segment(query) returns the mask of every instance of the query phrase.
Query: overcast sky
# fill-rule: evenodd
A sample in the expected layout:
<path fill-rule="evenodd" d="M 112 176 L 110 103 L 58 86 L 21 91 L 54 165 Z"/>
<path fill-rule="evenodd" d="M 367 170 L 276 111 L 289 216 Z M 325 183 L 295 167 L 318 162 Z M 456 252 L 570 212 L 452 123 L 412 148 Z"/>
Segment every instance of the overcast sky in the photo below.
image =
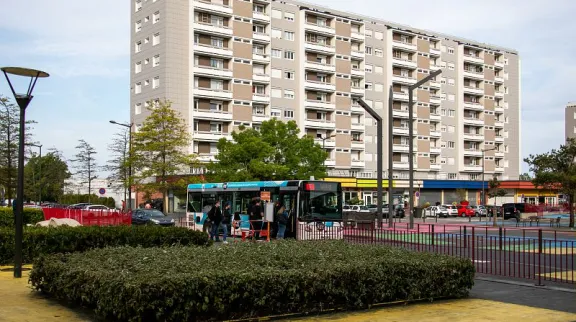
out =
<path fill-rule="evenodd" d="M 35 97 L 27 111 L 27 116 L 37 121 L 34 131 L 37 140 L 47 148 L 52 146 L 62 150 L 67 158 L 73 158 L 78 140 L 83 138 L 97 149 L 99 165 L 104 165 L 108 157 L 107 145 L 117 128 L 107 122 L 112 119 L 127 123 L 129 116 L 129 90 L 130 18 L 129 1 L 121 0 L 86 1 L 82 0 L 2 0 L 2 16 L 0 20 L 0 66 L 24 66 L 44 70 L 52 74 L 49 79 L 38 81 Z M 517 50 L 522 60 L 522 157 L 547 151 L 560 145 L 564 137 L 564 108 L 567 102 L 576 100 L 576 0 L 509 0 L 505 1 L 419 0 L 406 1 L 366 0 L 314 0 L 308 2 L 350 12 L 378 17 L 386 20 L 476 40 Z M 0 79 L 0 94 L 13 98 L 5 81 Z"/>

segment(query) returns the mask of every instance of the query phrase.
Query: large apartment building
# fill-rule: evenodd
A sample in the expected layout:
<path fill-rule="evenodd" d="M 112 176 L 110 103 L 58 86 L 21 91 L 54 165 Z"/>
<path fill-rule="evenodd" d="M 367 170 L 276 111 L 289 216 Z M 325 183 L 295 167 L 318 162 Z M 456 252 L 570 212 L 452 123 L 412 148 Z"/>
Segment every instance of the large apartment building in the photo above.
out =
<path fill-rule="evenodd" d="M 204 161 L 214 160 L 217 141 L 242 125 L 254 127 L 271 118 L 297 121 L 302 133 L 314 136 L 330 155 L 326 162 L 330 176 L 376 177 L 376 127 L 374 121 L 357 103 L 360 98 L 383 116 L 385 129 L 393 126 L 393 165 L 395 178 L 408 178 L 408 144 L 414 144 L 415 179 L 452 179 L 479 180 L 483 170 L 502 179 L 517 179 L 520 170 L 520 59 L 515 51 L 371 18 L 291 1 L 246 0 L 132 0 L 131 37 L 131 119 L 137 125 L 147 117 L 147 100 L 169 99 L 187 122 L 194 142 L 189 151 Z M 408 137 L 408 87 L 437 69 L 442 69 L 442 74 L 415 92 L 414 121 L 414 138 Z M 389 87 L 393 89 L 393 120 L 388 118 Z M 385 131 L 384 151 L 388 151 L 388 136 Z M 384 169 L 388 168 L 388 158 L 384 157 Z"/>
<path fill-rule="evenodd" d="M 569 137 L 570 138 L 576 139 L 576 102 L 571 102 L 566 105 L 565 112 L 565 139 L 566 141 Z"/>

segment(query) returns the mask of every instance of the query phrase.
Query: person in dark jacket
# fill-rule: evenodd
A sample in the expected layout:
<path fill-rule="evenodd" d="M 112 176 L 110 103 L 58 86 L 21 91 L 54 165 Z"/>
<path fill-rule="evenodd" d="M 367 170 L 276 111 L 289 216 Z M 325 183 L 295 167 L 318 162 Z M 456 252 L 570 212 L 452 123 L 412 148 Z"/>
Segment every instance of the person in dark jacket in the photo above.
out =
<path fill-rule="evenodd" d="M 208 217 L 212 224 L 210 235 L 210 239 L 218 242 L 219 240 L 219 236 L 218 234 L 219 228 L 223 218 L 222 216 L 222 212 L 220 208 L 220 202 L 216 201 L 213 207 L 208 214 Z"/>
<path fill-rule="evenodd" d="M 278 225 L 278 228 L 277 239 L 283 239 L 288 222 L 289 215 L 284 206 L 280 206 L 282 207 L 277 211 L 276 216 L 276 221 Z"/>
<path fill-rule="evenodd" d="M 260 236 L 260 231 L 262 230 L 263 224 L 263 209 L 262 209 L 260 200 L 255 200 L 255 201 L 252 207 L 251 206 L 250 219 L 251 223 L 254 230 L 254 236 L 257 240 Z"/>
<path fill-rule="evenodd" d="M 223 230 L 223 242 L 224 244 L 228 243 L 227 241 L 228 227 L 230 226 L 232 217 L 231 211 L 231 207 L 230 202 L 226 202 L 224 208 L 222 222 L 221 221 L 221 226 Z"/>

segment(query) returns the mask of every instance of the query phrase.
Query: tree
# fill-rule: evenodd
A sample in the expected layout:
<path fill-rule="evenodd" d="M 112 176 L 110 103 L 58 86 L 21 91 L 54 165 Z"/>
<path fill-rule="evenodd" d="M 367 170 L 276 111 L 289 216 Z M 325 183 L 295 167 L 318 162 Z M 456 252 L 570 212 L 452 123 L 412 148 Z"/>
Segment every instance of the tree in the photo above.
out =
<path fill-rule="evenodd" d="M 19 122 L 20 110 L 18 106 L 11 102 L 9 98 L 0 95 L 0 186 L 4 187 L 5 195 L 9 200 L 13 199 L 17 183 L 17 169 L 19 138 Z M 36 123 L 32 120 L 27 120 L 25 142 L 31 142 L 32 135 L 31 133 L 32 127 L 28 125 Z"/>
<path fill-rule="evenodd" d="M 520 181 L 531 181 L 532 179 L 529 173 L 524 173 L 520 175 L 519 178 Z"/>
<path fill-rule="evenodd" d="M 127 201 L 126 194 L 129 184 L 128 180 L 130 163 L 128 158 L 129 150 L 128 152 L 129 144 L 129 133 L 130 129 L 123 127 L 119 132 L 115 133 L 112 142 L 107 146 L 111 156 L 104 169 L 109 172 L 108 180 L 111 182 L 113 188 L 117 190 L 120 188 L 124 188 L 125 201 Z"/>
<path fill-rule="evenodd" d="M 74 168 L 77 170 L 75 174 L 77 175 L 80 180 L 80 183 L 84 184 L 88 184 L 88 196 L 92 195 L 91 194 L 91 184 L 93 180 L 97 178 L 97 164 L 95 159 L 93 155 L 97 153 L 93 147 L 83 139 L 79 140 L 79 145 L 75 148 L 79 151 L 75 156 L 74 164 Z M 87 201 L 90 202 L 90 199 Z"/>
<path fill-rule="evenodd" d="M 574 227 L 574 206 L 576 191 L 576 166 L 575 162 L 576 154 L 576 141 L 573 139 L 568 139 L 565 145 L 561 145 L 559 149 L 553 149 L 549 152 L 536 155 L 531 155 L 523 160 L 529 165 L 531 171 L 534 175 L 532 182 L 534 186 L 552 190 L 556 190 L 560 191 L 568 197 L 569 208 L 570 212 L 570 217 L 569 227 Z"/>
<path fill-rule="evenodd" d="M 25 200 L 37 199 L 40 191 L 43 201 L 49 201 L 54 202 L 59 200 L 63 194 L 65 180 L 71 177 L 67 164 L 57 152 L 51 152 L 46 155 L 41 157 L 34 156 L 30 158 L 25 167 L 25 185 L 24 196 Z"/>
<path fill-rule="evenodd" d="M 167 210 L 167 194 L 170 189 L 182 188 L 190 180 L 188 176 L 181 176 L 175 179 L 177 175 L 188 174 L 195 163 L 195 157 L 188 153 L 191 141 L 187 126 L 181 115 L 173 109 L 169 101 L 157 102 L 150 101 L 148 110 L 150 114 L 145 120 L 139 130 L 133 134 L 133 145 L 132 161 L 133 167 L 137 172 L 135 176 L 144 190 L 162 191 L 165 211 Z"/>
<path fill-rule="evenodd" d="M 506 195 L 506 190 L 499 188 L 500 187 L 500 183 L 496 176 L 494 176 L 493 179 L 489 180 L 488 185 L 488 192 L 487 194 L 489 198 L 494 198 L 494 206 L 496 205 L 497 197 L 501 197 Z M 496 213 L 494 214 L 493 215 L 493 226 L 497 226 L 497 213 Z"/>
<path fill-rule="evenodd" d="M 467 193 L 466 189 L 459 188 L 457 190 L 456 188 L 456 193 L 459 197 L 461 202 L 466 200 L 466 193 Z"/>
<path fill-rule="evenodd" d="M 232 141 L 225 139 L 220 139 L 217 145 L 218 151 L 216 158 L 219 162 L 212 162 L 208 166 L 212 180 L 219 181 L 278 180 L 307 179 L 312 176 L 316 178 L 322 178 L 326 176 L 326 170 L 324 163 L 328 154 L 309 136 L 300 137 L 298 126 L 293 120 L 286 123 L 273 119 L 262 123 L 259 131 L 241 126 L 239 132 L 233 131 L 232 136 Z"/>

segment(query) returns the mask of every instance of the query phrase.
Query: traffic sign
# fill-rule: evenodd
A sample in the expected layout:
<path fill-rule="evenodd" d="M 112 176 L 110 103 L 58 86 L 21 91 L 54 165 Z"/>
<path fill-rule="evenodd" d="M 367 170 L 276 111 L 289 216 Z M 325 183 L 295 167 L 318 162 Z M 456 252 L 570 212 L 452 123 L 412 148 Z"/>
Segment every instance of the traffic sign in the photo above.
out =
<path fill-rule="evenodd" d="M 420 193 L 421 192 L 417 191 L 416 190 L 415 195 L 418 199 L 420 197 Z"/>
<path fill-rule="evenodd" d="M 106 189 L 104 188 L 100 188 L 99 190 L 99 194 L 104 195 L 106 193 Z"/>

